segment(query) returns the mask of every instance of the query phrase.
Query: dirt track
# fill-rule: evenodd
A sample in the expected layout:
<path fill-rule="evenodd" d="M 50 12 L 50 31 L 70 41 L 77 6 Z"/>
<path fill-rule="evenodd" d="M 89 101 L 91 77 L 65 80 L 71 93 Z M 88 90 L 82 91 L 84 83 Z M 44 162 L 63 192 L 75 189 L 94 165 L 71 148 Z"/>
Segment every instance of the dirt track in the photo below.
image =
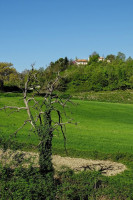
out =
<path fill-rule="evenodd" d="M 126 170 L 126 166 L 120 163 L 112 162 L 113 161 L 95 160 L 90 160 L 78 158 L 62 157 L 58 155 L 54 155 L 53 157 L 52 155 L 52 160 L 55 170 L 61 170 L 62 166 L 64 166 L 68 167 L 72 169 L 76 172 L 80 171 L 91 170 L 101 171 L 103 175 L 110 176 L 116 175 Z M 38 154 L 36 153 L 20 151 L 14 152 L 10 150 L 8 150 L 5 152 L 4 153 L 2 149 L 0 149 L 0 159 L 3 164 L 11 164 L 13 167 L 16 166 L 20 165 L 22 163 L 25 167 L 29 165 L 29 162 L 32 162 L 34 166 L 38 166 Z"/>

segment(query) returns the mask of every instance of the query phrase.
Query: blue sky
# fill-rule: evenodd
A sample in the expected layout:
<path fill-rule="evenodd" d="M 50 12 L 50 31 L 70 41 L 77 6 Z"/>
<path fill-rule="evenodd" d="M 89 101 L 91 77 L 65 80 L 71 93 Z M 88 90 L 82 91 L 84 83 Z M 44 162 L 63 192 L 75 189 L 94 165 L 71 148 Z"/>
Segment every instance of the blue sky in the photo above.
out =
<path fill-rule="evenodd" d="M 28 70 L 31 64 L 35 62 L 36 64 L 36 68 L 44 67 L 45 68 L 50 62 L 66 56 L 69 58 L 75 59 L 75 57 L 82 58 L 87 58 L 92 52 L 97 51 L 101 56 L 105 56 L 111 53 L 116 55 L 120 51 L 124 53 L 128 57 L 133 57 L 133 0 L 64 0 L 0 0 L 0 62 L 12 62 L 14 66 L 18 71 L 22 71 L 27 68 Z"/>

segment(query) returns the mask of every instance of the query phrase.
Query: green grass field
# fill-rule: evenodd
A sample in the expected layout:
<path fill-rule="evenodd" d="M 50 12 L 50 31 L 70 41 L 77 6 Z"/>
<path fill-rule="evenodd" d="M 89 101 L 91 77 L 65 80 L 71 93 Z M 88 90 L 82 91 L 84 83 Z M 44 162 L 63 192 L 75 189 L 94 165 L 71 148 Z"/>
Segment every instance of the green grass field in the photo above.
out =
<path fill-rule="evenodd" d="M 74 119 L 74 122 L 78 122 L 77 125 L 70 124 L 66 125 L 67 147 L 68 153 L 72 156 L 88 157 L 92 156 L 97 153 L 104 156 L 109 155 L 120 153 L 127 153 L 132 154 L 133 150 L 133 111 L 133 105 L 131 104 L 110 103 L 98 102 L 75 100 L 75 105 L 69 105 L 68 112 L 69 117 Z M 13 133 L 18 128 L 22 125 L 24 120 L 28 118 L 25 111 L 17 112 L 11 114 L 11 111 L 7 111 L 0 111 L 0 130 L 3 134 L 8 136 Z M 16 140 L 20 143 L 18 144 L 23 144 L 23 148 L 28 148 L 28 150 L 34 150 L 34 146 L 38 145 L 38 139 L 36 135 L 30 130 L 30 125 L 26 125 L 18 134 Z M 53 140 L 53 153 L 64 154 L 64 147 L 63 138 L 61 133 L 54 133 L 55 136 Z M 23 101 L 18 97 L 0 97 L 0 107 L 7 105 L 23 105 Z M 72 114 L 69 114 L 71 110 Z"/>
<path fill-rule="evenodd" d="M 77 122 L 77 125 L 71 124 L 66 125 L 67 149 L 69 156 L 74 157 L 90 158 L 99 159 L 111 159 L 115 161 L 121 162 L 127 165 L 128 169 L 123 173 L 113 177 L 103 177 L 102 180 L 106 187 L 102 189 L 103 196 L 109 196 L 113 199 L 129 199 L 127 200 L 133 199 L 133 132 L 133 104 L 112 103 L 91 101 L 73 100 L 76 105 L 69 105 L 67 112 L 68 116 L 74 119 L 74 122 Z M 7 143 L 10 135 L 14 133 L 16 129 L 20 127 L 27 118 L 25 111 L 17 112 L 13 113 L 9 110 L 6 111 L 2 110 L 0 112 L 0 135 L 5 136 Z M 13 140 L 17 146 L 17 148 L 30 151 L 37 151 L 38 138 L 35 134 L 31 129 L 30 125 L 27 125 L 18 133 L 16 138 L 13 138 Z M 64 148 L 63 137 L 60 133 L 55 132 L 53 139 L 53 153 L 62 155 L 66 156 Z M 16 105 L 20 106 L 24 104 L 20 96 L 16 97 L 10 97 L 0 96 L 0 107 L 7 105 Z M 4 141 L 0 140 L 0 145 L 3 146 L 3 142 Z M 52 118 L 56 119 L 55 114 Z"/>

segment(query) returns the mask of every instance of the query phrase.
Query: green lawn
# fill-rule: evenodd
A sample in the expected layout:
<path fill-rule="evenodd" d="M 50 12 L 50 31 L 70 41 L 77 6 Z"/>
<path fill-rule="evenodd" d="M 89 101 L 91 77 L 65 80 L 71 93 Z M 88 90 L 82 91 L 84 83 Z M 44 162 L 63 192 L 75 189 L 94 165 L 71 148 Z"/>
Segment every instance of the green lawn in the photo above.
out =
<path fill-rule="evenodd" d="M 97 153 L 100 155 L 109 155 L 120 153 L 127 153 L 132 154 L 133 150 L 133 104 L 125 104 L 97 102 L 74 100 L 77 105 L 69 105 L 68 111 L 68 115 L 72 118 L 79 124 L 75 125 L 71 124 L 67 125 L 66 124 L 67 147 L 68 153 L 72 156 L 88 157 L 92 156 Z M 28 118 L 25 111 L 10 114 L 11 111 L 0 111 L 0 129 L 1 133 L 8 136 L 14 132 L 18 128 L 23 124 L 23 120 Z M 38 144 L 38 140 L 36 135 L 30 130 L 30 126 L 28 125 L 18 133 L 16 140 L 21 144 L 23 144 L 23 148 L 27 148 L 30 150 L 34 150 L 34 146 Z M 61 133 L 54 133 L 55 136 L 53 140 L 53 153 L 64 154 L 64 149 L 63 138 Z M 4 105 L 22 105 L 23 101 L 18 97 L 0 97 L 0 107 Z M 72 114 L 69 114 L 71 110 Z"/>

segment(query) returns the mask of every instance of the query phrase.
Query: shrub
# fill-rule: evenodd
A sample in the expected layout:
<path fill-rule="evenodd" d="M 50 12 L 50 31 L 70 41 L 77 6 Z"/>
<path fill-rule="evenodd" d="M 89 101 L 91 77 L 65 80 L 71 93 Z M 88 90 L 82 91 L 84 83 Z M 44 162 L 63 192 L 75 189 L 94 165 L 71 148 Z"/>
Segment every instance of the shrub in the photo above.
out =
<path fill-rule="evenodd" d="M 72 170 L 68 169 L 64 172 L 59 173 L 60 186 L 59 184 L 58 186 L 56 195 L 57 199 L 62 200 L 70 199 L 75 200 L 85 199 L 84 200 L 91 198 L 95 199 L 95 197 L 99 195 L 98 192 L 99 189 L 102 188 L 102 181 L 100 172 L 88 172 L 74 173 Z"/>
<path fill-rule="evenodd" d="M 5 166 L 7 167 L 1 167 L 0 172 L 0 180 L 1 178 L 0 187 L 0 199 L 3 200 L 10 199 L 14 199 L 21 200 L 19 199 L 32 200 L 42 200 L 46 199 L 51 200 L 55 199 L 55 188 L 53 182 L 53 180 L 51 180 L 51 175 L 50 177 L 48 173 L 45 177 L 40 174 L 39 169 L 31 167 L 30 167 L 26 169 L 21 167 L 19 168 L 14 169 L 14 170 L 9 167 Z"/>

